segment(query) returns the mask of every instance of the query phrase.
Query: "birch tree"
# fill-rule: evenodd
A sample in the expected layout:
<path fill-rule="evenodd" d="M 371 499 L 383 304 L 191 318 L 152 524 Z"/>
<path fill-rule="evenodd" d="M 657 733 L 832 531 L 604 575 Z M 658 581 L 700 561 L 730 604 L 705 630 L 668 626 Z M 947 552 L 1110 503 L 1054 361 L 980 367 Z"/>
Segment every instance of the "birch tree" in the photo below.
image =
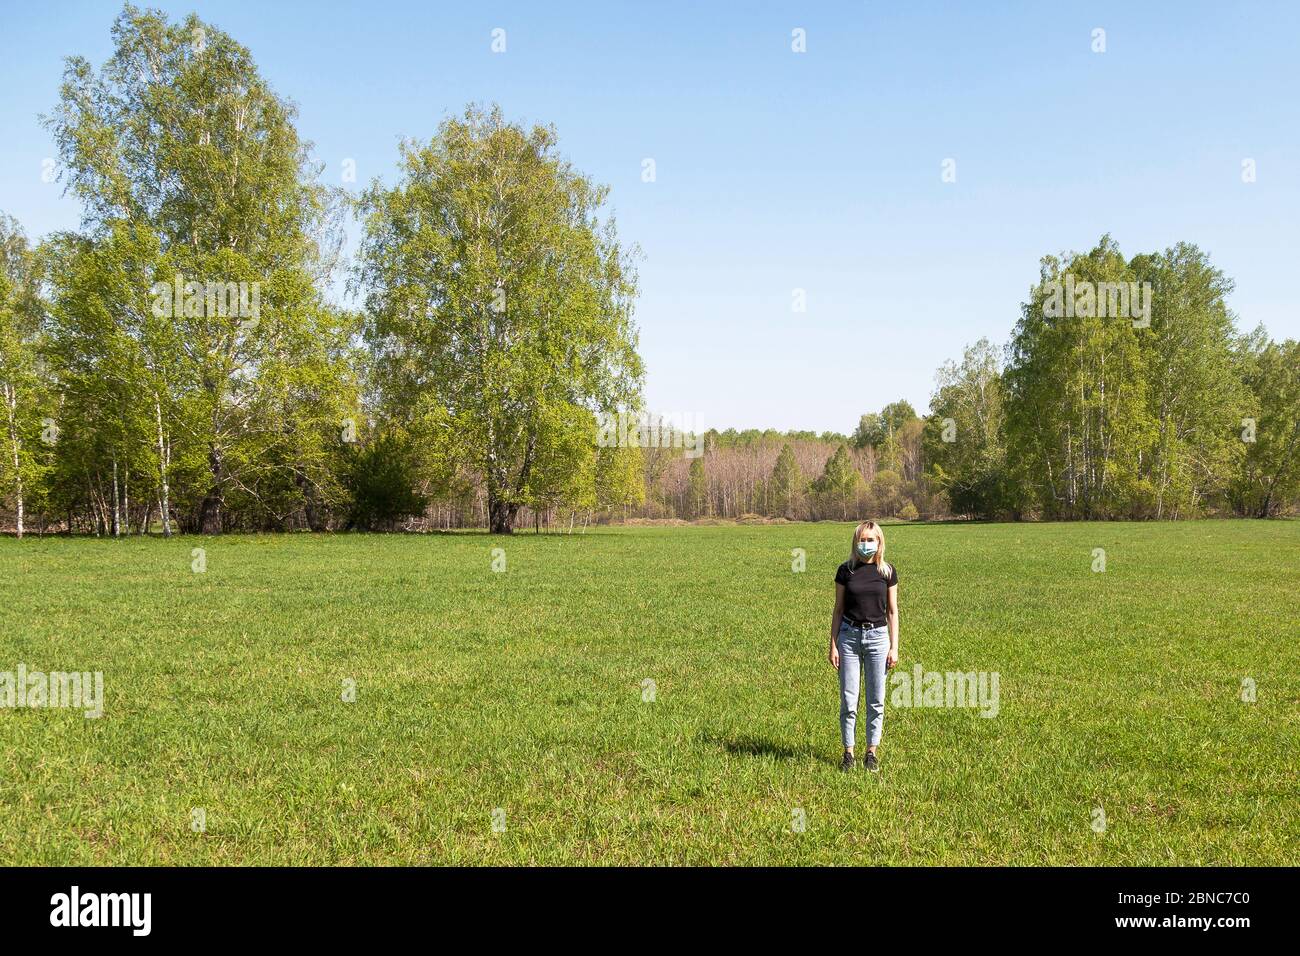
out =
<path fill-rule="evenodd" d="M 925 423 L 924 446 L 930 475 L 947 496 L 954 512 L 990 518 L 1014 507 L 1008 488 L 1006 451 L 1004 436 L 1004 389 L 998 352 L 987 339 L 981 339 L 964 351 L 961 363 L 948 362 L 936 373 L 936 389 L 931 402 L 932 413 Z"/>
<path fill-rule="evenodd" d="M 468 108 L 462 116 L 445 121 L 429 143 L 405 142 L 401 147 L 399 183 L 389 188 L 376 181 L 359 203 L 365 225 L 355 286 L 365 292 L 367 333 L 389 413 L 481 476 L 485 485 L 490 530 L 510 534 L 520 509 L 530 501 L 550 501 L 596 453 L 596 414 L 638 407 L 642 372 L 632 315 L 637 285 L 629 253 L 620 246 L 612 219 L 600 217 L 608 194 L 558 155 L 555 130 L 507 123 L 498 109 Z"/>
<path fill-rule="evenodd" d="M 1149 461 L 1142 456 L 1152 443 L 1153 425 L 1146 403 L 1145 363 L 1141 352 L 1151 330 L 1136 328 L 1132 320 L 1087 314 L 1058 315 L 1048 306 L 1070 276 L 1068 288 L 1095 289 L 1102 283 L 1128 283 L 1134 276 L 1109 236 L 1088 253 L 1042 259 L 1039 279 L 1014 331 L 1005 370 L 1008 455 L 1026 493 L 1046 517 L 1076 519 L 1131 516 L 1150 495 Z"/>
<path fill-rule="evenodd" d="M 1228 497 L 1239 514 L 1267 517 L 1280 513 L 1285 506 L 1295 504 L 1300 494 L 1300 342 L 1293 340 L 1272 343 L 1260 328 L 1241 342 L 1238 361 L 1249 395 L 1245 403 L 1236 410 L 1240 416 L 1234 436 L 1237 466 L 1228 488 Z"/>
<path fill-rule="evenodd" d="M 1193 245 L 1182 243 L 1161 253 L 1134 257 L 1132 264 L 1135 280 L 1151 284 L 1151 328 L 1142 348 L 1148 415 L 1153 424 L 1153 440 L 1145 462 L 1154 500 L 1149 505 L 1155 519 L 1196 515 L 1208 497 L 1226 485 L 1231 453 L 1237 438 L 1235 424 L 1247 390 L 1233 364 L 1234 319 L 1225 302 L 1234 285 L 1222 272 L 1212 267 L 1204 253 Z"/>
<path fill-rule="evenodd" d="M 318 183 L 319 171 L 295 130 L 295 108 L 269 88 L 245 47 L 193 14 L 181 22 L 127 5 L 113 27 L 114 53 L 98 72 L 80 56 L 68 60 L 58 105 L 47 121 L 59 148 L 68 189 L 84 204 L 80 268 L 101 270 L 61 297 L 67 326 L 96 325 L 130 341 L 131 398 L 147 420 L 166 531 L 176 458 L 201 459 L 206 482 L 192 516 L 192 525 L 206 533 L 220 532 L 232 494 L 271 511 L 285 508 L 283 497 L 325 487 L 322 448 L 355 401 L 347 357 L 350 318 L 322 300 L 341 242 L 339 196 Z M 120 275 L 130 276 L 133 288 L 120 289 Z"/>
<path fill-rule="evenodd" d="M 8 216 L 0 215 L 0 401 L 3 417 L 4 454 L 0 459 L 0 478 L 4 495 L 12 499 L 18 538 L 23 538 L 30 490 L 43 471 L 45 455 L 41 446 L 44 417 L 48 416 L 47 391 L 38 365 L 43 331 L 36 260 L 19 225 Z"/>

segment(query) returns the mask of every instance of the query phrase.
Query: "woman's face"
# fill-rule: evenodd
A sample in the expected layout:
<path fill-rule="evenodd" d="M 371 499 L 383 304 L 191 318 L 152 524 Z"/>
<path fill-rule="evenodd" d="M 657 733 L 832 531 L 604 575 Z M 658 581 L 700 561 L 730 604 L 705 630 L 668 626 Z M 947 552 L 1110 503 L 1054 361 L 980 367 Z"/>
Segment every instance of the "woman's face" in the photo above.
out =
<path fill-rule="evenodd" d="M 880 535 L 878 529 L 874 528 L 868 528 L 864 527 L 859 534 L 859 542 L 874 542 L 877 550 L 879 549 L 880 541 Z"/>
<path fill-rule="evenodd" d="M 857 555 L 863 559 L 870 559 L 879 551 L 881 538 L 878 528 L 864 528 L 859 532 L 857 547 Z"/>

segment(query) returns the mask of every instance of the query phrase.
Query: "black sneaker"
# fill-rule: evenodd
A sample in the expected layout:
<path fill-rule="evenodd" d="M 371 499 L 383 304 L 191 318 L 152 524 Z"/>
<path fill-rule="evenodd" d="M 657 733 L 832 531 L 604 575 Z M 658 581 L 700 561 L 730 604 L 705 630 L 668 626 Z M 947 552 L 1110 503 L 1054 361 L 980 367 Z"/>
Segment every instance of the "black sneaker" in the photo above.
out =
<path fill-rule="evenodd" d="M 865 757 L 863 763 L 865 769 L 871 772 L 878 772 L 878 762 L 875 753 L 869 751 Z"/>
<path fill-rule="evenodd" d="M 845 752 L 841 763 L 840 768 L 843 771 L 849 771 L 853 769 L 855 765 L 855 758 L 851 753 Z"/>

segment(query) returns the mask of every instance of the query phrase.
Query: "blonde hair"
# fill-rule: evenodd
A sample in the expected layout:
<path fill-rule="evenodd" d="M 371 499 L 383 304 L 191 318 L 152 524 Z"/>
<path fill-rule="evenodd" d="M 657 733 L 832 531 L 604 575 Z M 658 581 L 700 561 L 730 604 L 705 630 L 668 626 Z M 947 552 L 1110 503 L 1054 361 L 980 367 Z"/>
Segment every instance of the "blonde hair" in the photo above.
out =
<path fill-rule="evenodd" d="M 851 570 L 856 570 L 859 564 L 868 563 L 874 563 L 879 574 L 887 578 L 891 568 L 884 562 L 885 544 L 885 537 L 882 526 L 872 520 L 865 520 L 855 527 L 851 541 L 849 562 Z M 879 539 L 878 551 L 869 559 L 861 559 L 857 553 L 857 545 L 863 530 L 875 530 Z"/>

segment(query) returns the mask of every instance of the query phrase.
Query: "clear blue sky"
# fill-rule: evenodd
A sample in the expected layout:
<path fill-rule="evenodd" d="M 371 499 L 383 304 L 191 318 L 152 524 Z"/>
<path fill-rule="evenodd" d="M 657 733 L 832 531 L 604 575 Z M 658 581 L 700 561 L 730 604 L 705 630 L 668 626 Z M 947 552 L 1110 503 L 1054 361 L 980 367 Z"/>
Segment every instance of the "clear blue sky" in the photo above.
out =
<path fill-rule="evenodd" d="M 895 3 L 654 3 L 206 2 L 152 4 L 179 16 L 192 9 L 245 43 L 277 90 L 300 105 L 300 129 L 337 183 L 344 158 L 356 160 L 359 181 L 392 180 L 398 137 L 431 135 L 440 119 L 471 101 L 499 102 L 510 118 L 555 123 L 563 151 L 578 167 L 610 185 L 621 236 L 644 251 L 639 316 L 649 407 L 714 426 L 852 430 L 860 414 L 903 396 L 924 411 L 938 365 L 981 336 L 1005 342 L 1043 254 L 1089 248 L 1108 231 L 1128 256 L 1185 240 L 1199 244 L 1238 284 L 1230 303 L 1245 328 L 1262 322 L 1275 337 L 1300 337 L 1293 278 L 1300 270 L 1300 3 Z M 98 65 L 110 52 L 109 26 L 120 7 L 105 0 L 6 4 L 0 22 L 0 209 L 18 218 L 32 237 L 77 224 L 76 204 L 40 177 L 52 143 L 36 118 L 55 103 L 63 56 L 82 53 Z M 506 29 L 506 53 L 491 53 L 491 30 Z M 792 29 L 806 29 L 807 53 L 791 52 Z M 943 159 L 956 159 L 957 183 L 941 182 Z M 1258 182 L 1241 182 L 1241 162 L 1256 160 Z M 641 182 L 642 159 L 656 161 L 657 182 Z M 806 289 L 807 312 L 791 312 L 794 288 Z M 1106 30 L 1106 53 L 1091 52 L 1096 27 Z"/>

